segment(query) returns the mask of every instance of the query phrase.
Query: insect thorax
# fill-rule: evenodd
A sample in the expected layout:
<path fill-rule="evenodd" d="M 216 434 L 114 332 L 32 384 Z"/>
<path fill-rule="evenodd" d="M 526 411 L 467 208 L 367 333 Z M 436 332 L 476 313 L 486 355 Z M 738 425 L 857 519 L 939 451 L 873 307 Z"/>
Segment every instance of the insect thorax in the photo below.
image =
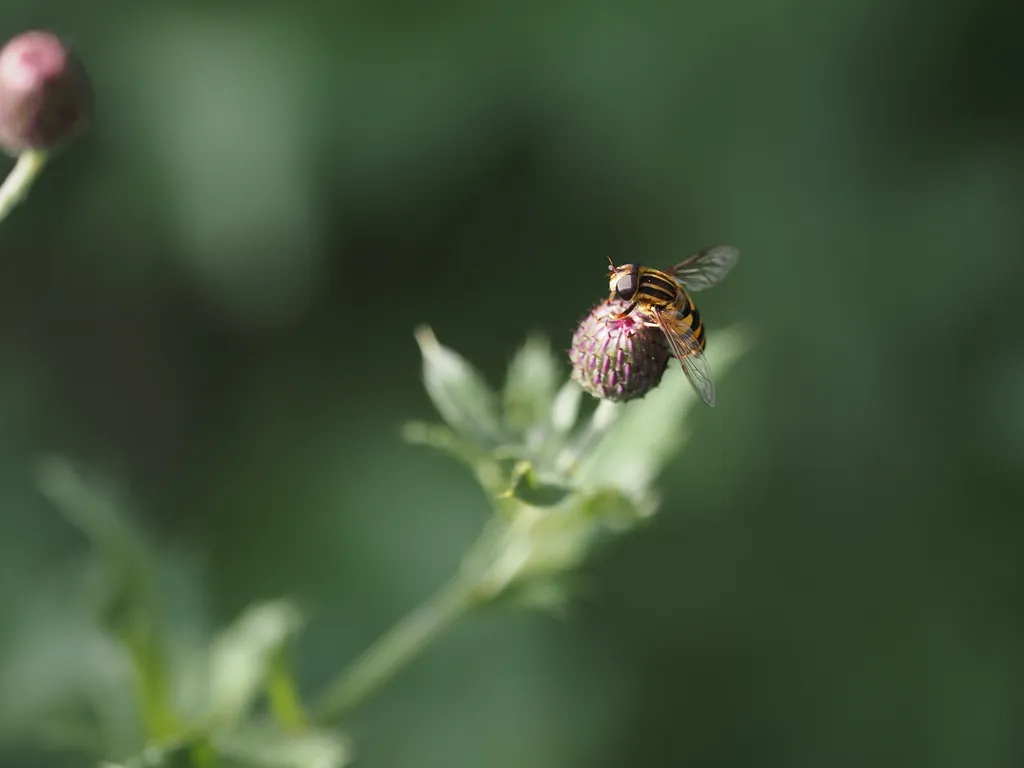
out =
<path fill-rule="evenodd" d="M 685 301 L 685 297 L 679 284 L 668 275 L 657 270 L 646 268 L 640 270 L 639 277 L 637 298 L 658 307 L 679 306 Z"/>

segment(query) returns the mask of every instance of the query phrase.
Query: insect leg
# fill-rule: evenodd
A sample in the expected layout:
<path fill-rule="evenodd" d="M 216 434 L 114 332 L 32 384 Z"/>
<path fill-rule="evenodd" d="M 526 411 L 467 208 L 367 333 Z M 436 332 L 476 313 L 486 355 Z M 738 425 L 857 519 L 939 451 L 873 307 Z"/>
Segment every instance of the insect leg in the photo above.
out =
<path fill-rule="evenodd" d="M 637 306 L 637 302 L 633 302 L 626 310 L 616 315 L 613 319 L 618 320 L 622 319 L 628 316 Z"/>

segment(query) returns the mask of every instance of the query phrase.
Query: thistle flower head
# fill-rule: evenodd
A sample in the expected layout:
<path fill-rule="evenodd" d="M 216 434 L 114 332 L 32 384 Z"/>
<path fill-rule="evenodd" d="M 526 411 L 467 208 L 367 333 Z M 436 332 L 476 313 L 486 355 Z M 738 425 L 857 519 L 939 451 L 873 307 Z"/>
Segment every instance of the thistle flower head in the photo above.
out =
<path fill-rule="evenodd" d="M 574 335 L 569 355 L 573 366 L 572 378 L 588 392 L 598 398 L 615 402 L 627 401 L 643 397 L 660 383 L 670 357 L 670 350 L 662 332 L 658 328 L 647 325 L 634 313 L 620 319 L 616 316 L 629 307 L 629 303 L 616 298 L 607 300 L 596 306 L 580 323 Z"/>
<path fill-rule="evenodd" d="M 28 150 L 48 150 L 74 137 L 82 128 L 89 115 L 91 100 L 90 89 L 84 72 L 62 41 L 54 34 L 44 31 L 29 31 L 15 36 L 0 49 L 0 148 L 13 155 Z"/>

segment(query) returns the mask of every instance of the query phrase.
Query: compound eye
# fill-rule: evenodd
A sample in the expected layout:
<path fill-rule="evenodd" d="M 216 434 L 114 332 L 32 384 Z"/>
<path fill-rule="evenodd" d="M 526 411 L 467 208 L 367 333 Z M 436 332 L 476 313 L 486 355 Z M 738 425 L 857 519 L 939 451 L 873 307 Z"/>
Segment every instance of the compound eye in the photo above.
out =
<path fill-rule="evenodd" d="M 637 280 L 635 274 L 630 273 L 622 276 L 617 281 L 615 290 L 618 297 L 625 301 L 631 300 L 637 291 Z"/>

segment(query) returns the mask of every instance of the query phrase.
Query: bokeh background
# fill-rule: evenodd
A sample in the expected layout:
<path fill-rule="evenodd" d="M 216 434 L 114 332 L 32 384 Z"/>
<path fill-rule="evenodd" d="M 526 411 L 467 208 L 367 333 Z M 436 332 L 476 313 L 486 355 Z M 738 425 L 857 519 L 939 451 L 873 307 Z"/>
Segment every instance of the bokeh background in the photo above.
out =
<path fill-rule="evenodd" d="M 296 649 L 302 690 L 311 693 L 449 575 L 488 514 L 474 479 L 448 458 L 400 442 L 403 421 L 435 417 L 422 388 L 413 328 L 424 321 L 498 384 L 513 351 L 533 329 L 567 349 L 575 323 L 605 292 L 606 257 L 667 265 L 711 242 L 738 244 L 741 266 L 699 302 L 711 330 L 741 323 L 757 335 L 757 347 L 718 382 L 719 407 L 694 412 L 690 440 L 659 483 L 665 501 L 655 522 L 604 549 L 581 574 L 586 588 L 567 618 L 500 610 L 460 623 L 348 723 L 364 766 L 1006 766 L 1024 761 L 1024 346 L 1018 314 L 1024 295 L 1020 12 L 997 0 L 663 3 L 635 0 L 492 3 L 323 2 L 103 2 L 8 0 L 0 11 L 0 35 L 44 25 L 68 37 L 87 63 L 98 95 L 93 130 L 47 170 L 27 203 L 0 228 L 0 662 L 36 631 L 57 660 L 76 655 L 75 638 L 46 623 L 56 584 L 87 546 L 34 487 L 33 461 L 52 452 L 115 478 L 130 492 L 132 518 L 200 584 L 211 626 L 223 624 L 254 599 L 296 594 L 315 616 Z M 10 739 L 0 749 L 3 766 L 74 766 L 87 762 Z M 0 697 L 13 720 L 31 691 L 7 686 Z M 38 688 L 59 687 L 62 663 L 41 667 Z"/>

